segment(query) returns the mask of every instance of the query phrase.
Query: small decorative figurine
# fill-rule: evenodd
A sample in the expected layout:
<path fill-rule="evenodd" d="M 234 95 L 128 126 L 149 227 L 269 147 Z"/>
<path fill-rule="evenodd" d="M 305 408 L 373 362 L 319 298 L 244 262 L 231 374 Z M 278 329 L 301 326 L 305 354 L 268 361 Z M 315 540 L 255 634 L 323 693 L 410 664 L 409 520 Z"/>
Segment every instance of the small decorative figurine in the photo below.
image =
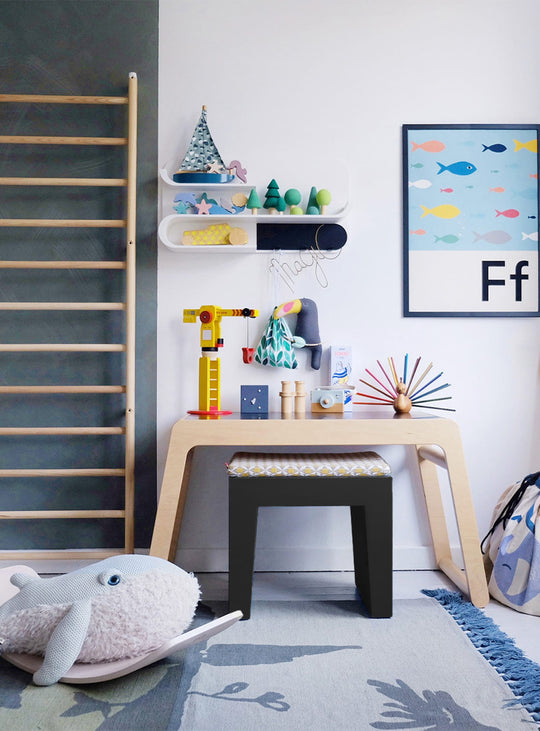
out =
<path fill-rule="evenodd" d="M 317 202 L 320 207 L 320 211 L 321 215 L 326 215 L 327 211 L 327 208 L 331 201 L 331 195 L 329 191 L 324 188 L 317 193 L 316 198 Z"/>
<path fill-rule="evenodd" d="M 290 416 L 293 412 L 293 398 L 294 394 L 292 388 L 292 382 L 285 380 L 281 382 L 282 386 L 282 391 L 280 392 L 281 402 L 281 412 L 282 416 Z"/>
<path fill-rule="evenodd" d="M 314 186 L 311 189 L 309 198 L 306 210 L 306 213 L 310 215 L 316 215 L 320 214 L 320 206 L 317 200 L 317 190 Z"/>
<path fill-rule="evenodd" d="M 247 208 L 250 209 L 253 215 L 257 215 L 258 209 L 260 209 L 262 206 L 260 199 L 254 187 L 249 196 L 248 200 L 246 204 Z"/>
<path fill-rule="evenodd" d="M 203 105 L 199 120 L 192 135 L 188 149 L 176 173 L 173 174 L 173 181 L 179 183 L 201 183 L 218 184 L 231 182 L 236 179 L 233 170 L 242 182 L 246 182 L 246 170 L 238 160 L 234 160 L 226 167 L 211 135 L 206 118 L 206 106 Z"/>
<path fill-rule="evenodd" d="M 412 407 L 429 408 L 447 411 L 456 411 L 452 409 L 438 406 L 431 406 L 431 402 L 437 402 L 451 399 L 451 397 L 439 397 L 428 399 L 426 397 L 448 387 L 448 383 L 436 387 L 428 391 L 424 391 L 439 378 L 444 374 L 442 372 L 427 382 L 424 386 L 419 387 L 433 366 L 433 362 L 429 364 L 419 378 L 415 382 L 415 377 L 421 358 L 417 358 L 410 377 L 407 383 L 408 353 L 404 357 L 403 375 L 399 378 L 393 358 L 388 358 L 391 378 L 378 360 L 377 362 L 388 384 L 381 381 L 370 371 L 366 368 L 366 372 L 376 381 L 380 388 L 362 379 L 359 381 L 382 395 L 383 397 L 357 392 L 357 395 L 373 400 L 366 402 L 354 402 L 355 404 L 372 405 L 392 405 L 396 414 L 404 414 L 409 413 Z"/>
<path fill-rule="evenodd" d="M 265 202 L 262 206 L 266 209 L 272 214 L 277 213 L 280 199 L 279 187 L 275 179 L 272 179 L 268 185 L 266 194 L 265 195 Z"/>
<path fill-rule="evenodd" d="M 299 417 L 305 415 L 306 403 L 306 393 L 303 381 L 295 381 L 295 416 Z"/>
<path fill-rule="evenodd" d="M 301 193 L 296 189 L 292 188 L 287 190 L 284 197 L 285 202 L 291 209 L 294 207 L 298 207 L 301 201 Z"/>

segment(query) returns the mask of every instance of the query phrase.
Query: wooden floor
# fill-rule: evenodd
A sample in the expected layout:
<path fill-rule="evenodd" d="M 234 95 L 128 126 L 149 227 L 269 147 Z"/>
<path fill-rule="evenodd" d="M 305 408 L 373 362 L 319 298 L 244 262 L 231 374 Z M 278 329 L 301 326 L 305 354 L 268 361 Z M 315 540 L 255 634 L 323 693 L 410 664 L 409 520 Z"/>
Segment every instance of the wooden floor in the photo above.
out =
<path fill-rule="evenodd" d="M 252 599 L 259 600 L 270 599 L 283 601 L 355 599 L 354 578 L 352 572 L 255 572 Z M 487 607 L 483 611 L 494 620 L 501 630 L 514 639 L 516 643 L 530 659 L 540 664 L 540 618 L 520 613 L 500 604 L 492 599 Z M 434 571 L 394 571 L 394 599 L 421 597 L 421 589 L 445 588 L 455 590 L 454 586 L 443 573 Z M 228 573 L 198 573 L 197 577 L 201 586 L 202 600 L 227 600 L 228 592 Z"/>

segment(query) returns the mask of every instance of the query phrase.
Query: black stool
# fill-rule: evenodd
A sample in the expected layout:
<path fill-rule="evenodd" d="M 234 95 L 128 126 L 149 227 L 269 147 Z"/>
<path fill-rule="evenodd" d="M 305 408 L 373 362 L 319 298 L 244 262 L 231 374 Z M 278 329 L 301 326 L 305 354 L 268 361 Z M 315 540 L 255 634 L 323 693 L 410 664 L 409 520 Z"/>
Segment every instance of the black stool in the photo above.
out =
<path fill-rule="evenodd" d="M 392 479 L 389 466 L 381 457 L 373 452 L 325 455 L 301 454 L 236 453 L 228 466 L 229 480 L 229 611 L 240 609 L 247 620 L 250 616 L 258 511 L 261 506 L 350 506 L 353 547 L 355 583 L 370 616 L 379 618 L 392 616 Z"/>

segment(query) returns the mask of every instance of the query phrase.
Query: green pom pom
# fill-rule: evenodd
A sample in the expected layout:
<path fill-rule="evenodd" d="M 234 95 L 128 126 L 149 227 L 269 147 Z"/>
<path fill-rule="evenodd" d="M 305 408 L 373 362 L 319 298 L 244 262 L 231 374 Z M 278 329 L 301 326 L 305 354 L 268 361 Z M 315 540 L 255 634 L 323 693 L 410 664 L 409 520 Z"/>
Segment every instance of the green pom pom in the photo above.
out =
<path fill-rule="evenodd" d="M 290 214 L 293 215 L 303 215 L 304 212 L 302 208 L 298 206 L 292 206 L 290 210 Z"/>
<path fill-rule="evenodd" d="M 307 214 L 312 215 L 319 215 L 320 213 L 320 209 L 317 207 L 319 206 L 309 206 L 306 211 Z"/>

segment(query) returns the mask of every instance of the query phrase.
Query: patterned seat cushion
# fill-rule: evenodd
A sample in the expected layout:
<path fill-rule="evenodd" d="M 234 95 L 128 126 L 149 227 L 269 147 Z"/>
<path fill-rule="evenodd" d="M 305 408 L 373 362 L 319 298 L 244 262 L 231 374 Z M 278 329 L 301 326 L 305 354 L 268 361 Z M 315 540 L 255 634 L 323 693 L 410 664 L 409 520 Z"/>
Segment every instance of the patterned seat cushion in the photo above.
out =
<path fill-rule="evenodd" d="M 304 454 L 253 453 L 239 452 L 234 455 L 227 467 L 229 476 L 240 477 L 299 476 L 305 477 L 352 476 L 385 476 L 391 473 L 390 467 L 377 453 L 370 451 L 362 452 L 338 454 Z"/>

